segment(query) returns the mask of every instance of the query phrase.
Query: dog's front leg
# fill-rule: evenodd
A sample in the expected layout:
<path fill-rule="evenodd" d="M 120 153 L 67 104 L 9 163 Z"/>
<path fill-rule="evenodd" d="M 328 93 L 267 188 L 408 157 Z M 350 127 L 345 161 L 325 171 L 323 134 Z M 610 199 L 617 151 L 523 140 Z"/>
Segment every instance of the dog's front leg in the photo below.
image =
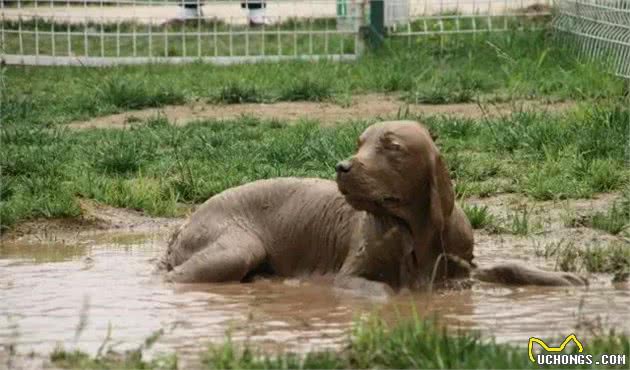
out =
<path fill-rule="evenodd" d="M 581 286 L 588 285 L 588 280 L 576 274 L 565 272 L 547 271 L 516 263 L 505 263 L 488 268 L 480 268 L 473 271 L 473 277 L 484 282 L 498 283 L 510 285 L 527 285 L 550 286 Z"/>
<path fill-rule="evenodd" d="M 393 289 L 387 284 L 382 282 L 370 280 L 357 276 L 339 275 L 334 278 L 334 288 L 352 295 L 362 296 L 366 296 L 370 298 L 387 299 L 395 293 Z"/>

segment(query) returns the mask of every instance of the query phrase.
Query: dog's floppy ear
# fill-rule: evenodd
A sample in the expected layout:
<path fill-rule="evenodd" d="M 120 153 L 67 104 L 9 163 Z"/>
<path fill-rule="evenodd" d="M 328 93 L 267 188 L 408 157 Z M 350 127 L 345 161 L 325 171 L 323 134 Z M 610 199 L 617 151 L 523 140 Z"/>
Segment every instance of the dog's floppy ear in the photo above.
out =
<path fill-rule="evenodd" d="M 447 168 L 440 154 L 436 153 L 432 161 L 429 185 L 430 187 L 430 219 L 433 227 L 438 234 L 438 238 L 442 238 L 446 222 L 452 213 L 454 206 L 454 192 Z"/>

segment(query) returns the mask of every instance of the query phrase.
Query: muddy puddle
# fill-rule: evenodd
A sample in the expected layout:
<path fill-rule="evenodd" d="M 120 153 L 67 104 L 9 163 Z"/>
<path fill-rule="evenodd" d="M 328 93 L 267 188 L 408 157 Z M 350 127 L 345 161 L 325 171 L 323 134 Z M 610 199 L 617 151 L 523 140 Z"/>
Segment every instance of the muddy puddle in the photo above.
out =
<path fill-rule="evenodd" d="M 596 279 L 589 288 L 511 288 L 479 284 L 468 290 L 399 296 L 387 302 L 345 296 L 321 284 L 289 280 L 259 281 L 249 284 L 212 284 L 174 285 L 163 282 L 154 274 L 152 261 L 165 245 L 165 233 L 138 233 L 94 235 L 80 238 L 72 244 L 49 242 L 5 242 L 0 245 L 0 343 L 14 345 L 18 353 L 48 353 L 58 345 L 96 353 L 101 346 L 121 351 L 136 348 L 159 329 L 165 332 L 147 354 L 176 351 L 189 362 L 210 343 L 223 341 L 229 332 L 234 341 L 247 340 L 263 347 L 299 351 L 328 348 L 340 348 L 348 338 L 348 330 L 353 321 L 365 314 L 379 312 L 391 321 L 410 314 L 412 305 L 423 315 L 435 315 L 451 328 L 477 329 L 502 341 L 525 345 L 530 336 L 557 337 L 576 332 L 587 336 L 609 328 L 630 333 L 630 290 L 628 285 L 614 285 L 605 279 Z M 505 246 L 486 242 L 479 245 L 477 253 L 480 263 L 492 260 L 500 247 L 505 254 Z"/>

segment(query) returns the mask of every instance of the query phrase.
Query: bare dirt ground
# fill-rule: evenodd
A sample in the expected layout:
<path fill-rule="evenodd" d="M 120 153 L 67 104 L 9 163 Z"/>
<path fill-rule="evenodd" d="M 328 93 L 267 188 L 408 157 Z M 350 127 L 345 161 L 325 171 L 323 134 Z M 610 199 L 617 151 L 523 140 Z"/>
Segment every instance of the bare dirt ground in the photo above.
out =
<path fill-rule="evenodd" d="M 5 243 L 34 244 L 46 243 L 59 244 L 73 243 L 84 239 L 88 235 L 96 236 L 114 233 L 124 235 L 131 233 L 150 233 L 155 234 L 166 239 L 172 230 L 183 222 L 184 218 L 149 217 L 138 211 L 112 207 L 89 200 L 80 200 L 82 216 L 72 219 L 41 219 L 21 222 L 0 237 L 0 246 Z"/>
<path fill-rule="evenodd" d="M 488 210 L 495 218 L 495 223 L 500 225 L 503 230 L 498 231 L 488 230 L 475 230 L 475 250 L 478 264 L 487 266 L 502 261 L 519 261 L 530 262 L 534 265 L 553 270 L 558 269 L 556 256 L 545 260 L 540 257 L 550 245 L 580 248 L 604 246 L 616 241 L 630 243 L 628 239 L 621 235 L 612 235 L 604 231 L 582 226 L 573 227 L 566 224 L 569 219 L 578 219 L 592 214 L 596 212 L 606 212 L 620 197 L 619 193 L 596 194 L 592 199 L 535 202 L 515 194 L 505 194 L 482 199 L 472 198 L 465 201 L 468 205 L 487 206 Z M 528 212 L 530 232 L 526 235 L 516 235 L 510 232 L 511 217 L 517 212 L 520 216 L 525 208 Z"/>
<path fill-rule="evenodd" d="M 486 115 L 495 116 L 521 110 L 554 111 L 564 111 L 575 106 L 575 102 L 559 102 L 551 103 L 540 101 L 519 101 L 508 103 L 486 103 L 482 104 L 470 103 L 435 105 L 425 104 L 409 104 L 400 100 L 395 95 L 373 94 L 354 96 L 349 104 L 343 105 L 332 102 L 283 102 L 264 104 L 241 104 L 221 105 L 197 102 L 191 104 L 139 110 L 98 117 L 85 121 L 79 121 L 68 124 L 69 128 L 75 129 L 98 128 L 122 128 L 158 115 L 162 115 L 175 125 L 184 125 L 192 122 L 209 119 L 218 120 L 230 119 L 245 115 L 265 119 L 275 119 L 293 122 L 303 119 L 317 120 L 323 124 L 334 124 L 341 121 L 371 119 L 391 119 L 399 117 L 402 112 L 414 115 L 445 115 L 472 118 L 478 118 Z"/>

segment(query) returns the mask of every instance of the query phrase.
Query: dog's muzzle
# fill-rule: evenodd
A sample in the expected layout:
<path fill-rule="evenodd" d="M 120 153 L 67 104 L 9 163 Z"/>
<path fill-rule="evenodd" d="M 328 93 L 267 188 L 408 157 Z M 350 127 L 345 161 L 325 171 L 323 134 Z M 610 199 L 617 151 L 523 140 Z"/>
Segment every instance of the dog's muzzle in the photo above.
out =
<path fill-rule="evenodd" d="M 352 167 L 352 163 L 349 161 L 345 160 L 337 163 L 335 167 L 337 174 L 346 173 L 350 172 L 350 171 Z"/>

